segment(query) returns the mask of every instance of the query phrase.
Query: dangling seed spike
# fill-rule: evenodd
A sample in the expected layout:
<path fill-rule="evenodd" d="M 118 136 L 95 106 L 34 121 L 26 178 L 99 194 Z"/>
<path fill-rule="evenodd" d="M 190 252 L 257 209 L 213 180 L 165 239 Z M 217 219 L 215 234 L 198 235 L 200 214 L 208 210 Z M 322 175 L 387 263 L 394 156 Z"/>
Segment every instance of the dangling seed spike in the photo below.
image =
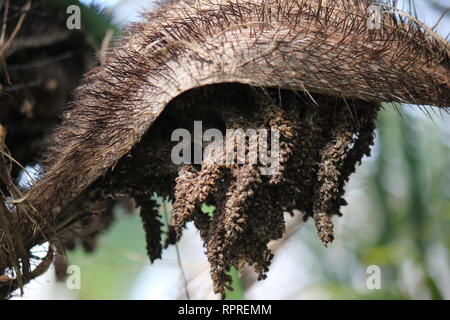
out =
<path fill-rule="evenodd" d="M 186 166 L 180 169 L 179 175 L 176 180 L 175 193 L 175 202 L 173 206 L 172 221 L 171 225 L 175 228 L 178 237 L 180 236 L 182 227 L 189 221 L 194 220 L 196 212 L 200 210 L 201 205 L 205 202 L 210 193 L 214 190 L 217 180 L 221 178 L 223 174 L 223 166 L 212 163 L 208 163 L 203 165 L 200 171 L 195 170 L 192 166 Z"/>
<path fill-rule="evenodd" d="M 340 195 L 342 188 L 340 184 L 340 179 L 349 148 L 353 141 L 353 124 L 354 120 L 349 110 L 345 108 L 341 108 L 341 110 L 337 113 L 335 122 L 334 131 L 332 127 L 331 139 L 320 152 L 321 157 L 321 161 L 317 175 L 318 183 L 316 190 L 316 199 L 313 206 L 313 215 L 318 233 L 319 237 L 325 246 L 334 239 L 333 224 L 330 219 L 334 215 L 340 215 L 339 211 L 340 203 Z"/>
<path fill-rule="evenodd" d="M 140 211 L 140 215 L 142 220 L 146 238 L 146 247 L 148 256 L 152 264 L 156 259 L 161 258 L 162 247 L 161 242 L 161 227 L 162 225 L 158 218 L 159 217 L 158 210 L 158 206 L 155 200 L 145 200 L 140 203 L 141 206 Z"/>
<path fill-rule="evenodd" d="M 324 213 L 318 213 L 314 215 L 315 224 L 316 230 L 317 228 L 318 235 L 323 244 L 326 246 L 331 242 L 334 240 L 334 232 L 333 230 L 334 226 L 331 220 L 331 217 Z"/>

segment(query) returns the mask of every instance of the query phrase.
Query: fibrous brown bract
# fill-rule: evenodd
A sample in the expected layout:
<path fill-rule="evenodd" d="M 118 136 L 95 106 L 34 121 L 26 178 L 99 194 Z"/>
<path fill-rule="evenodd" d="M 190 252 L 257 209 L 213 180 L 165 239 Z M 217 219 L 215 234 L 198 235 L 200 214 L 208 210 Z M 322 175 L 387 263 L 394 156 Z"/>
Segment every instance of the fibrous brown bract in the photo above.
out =
<path fill-rule="evenodd" d="M 399 12 L 385 12 L 379 29 L 368 29 L 369 12 L 367 2 L 348 0 L 326 1 L 278 0 L 234 1 L 188 0 L 166 4 L 147 14 L 147 20 L 134 25 L 107 55 L 103 65 L 89 73 L 76 93 L 76 100 L 66 112 L 61 127 L 56 130 L 46 158 L 44 175 L 27 194 L 27 202 L 56 233 L 77 222 L 80 209 L 94 202 L 125 194 L 137 200 L 147 234 L 147 247 L 151 261 L 160 255 L 160 226 L 154 202 L 149 199 L 153 193 L 173 201 L 173 211 L 168 243 L 176 241 L 187 221 L 193 221 L 204 241 L 216 292 L 222 293 L 230 282 L 227 270 L 249 263 L 264 277 L 272 256 L 267 246 L 270 241 L 282 237 L 284 230 L 283 212 L 298 209 L 307 217 L 313 218 L 320 238 L 325 245 L 334 239 L 332 216 L 340 214 L 345 184 L 364 155 L 368 155 L 373 142 L 376 116 L 381 102 L 402 102 L 450 107 L 449 52 L 448 42 L 412 19 L 403 17 Z M 227 129 L 267 128 L 280 131 L 280 163 L 278 175 L 263 175 L 264 163 L 214 163 L 205 158 L 201 164 L 176 165 L 169 159 L 174 145 L 169 136 L 177 128 L 191 129 L 195 120 L 202 120 L 204 129 L 216 128 L 223 132 Z M 34 224 L 23 214 L 20 220 L 21 246 L 27 250 L 47 237 L 55 238 L 51 231 L 27 233 Z M 0 272 L 13 266 L 0 248 Z M 215 210 L 211 217 L 201 211 L 202 204 L 214 205 Z M 252 144 L 244 140 L 245 153 L 251 153 Z"/>

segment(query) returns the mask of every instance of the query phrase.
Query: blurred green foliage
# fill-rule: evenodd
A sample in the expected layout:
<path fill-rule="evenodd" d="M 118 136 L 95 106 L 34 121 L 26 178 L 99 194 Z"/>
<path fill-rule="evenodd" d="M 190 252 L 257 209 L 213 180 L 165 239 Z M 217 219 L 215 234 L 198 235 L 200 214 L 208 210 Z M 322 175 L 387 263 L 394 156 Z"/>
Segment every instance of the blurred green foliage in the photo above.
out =
<path fill-rule="evenodd" d="M 81 288 L 78 299 L 123 299 L 127 297 L 139 271 L 148 263 L 145 247 L 145 237 L 139 215 L 127 215 L 119 211 L 115 213 L 117 216 L 117 220 L 114 224 L 112 230 L 102 235 L 100 244 L 96 251 L 92 254 L 86 253 L 80 247 L 73 252 L 69 253 L 69 258 L 70 264 L 79 265 L 82 271 L 81 282 Z"/>

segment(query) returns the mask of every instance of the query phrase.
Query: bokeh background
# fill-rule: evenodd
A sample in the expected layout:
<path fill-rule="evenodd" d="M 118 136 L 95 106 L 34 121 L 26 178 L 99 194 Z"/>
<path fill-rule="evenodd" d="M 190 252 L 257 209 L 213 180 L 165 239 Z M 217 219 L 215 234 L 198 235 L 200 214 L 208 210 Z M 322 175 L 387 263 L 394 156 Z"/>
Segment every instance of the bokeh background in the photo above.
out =
<path fill-rule="evenodd" d="M 234 291 L 227 294 L 228 299 L 450 299 L 450 115 L 435 108 L 420 108 L 416 106 L 395 106 L 386 104 L 378 119 L 377 139 L 370 158 L 366 158 L 351 179 L 347 189 L 346 198 L 349 205 L 343 209 L 344 217 L 334 219 L 336 227 L 336 240 L 326 249 L 317 238 L 312 221 L 304 222 L 300 219 L 287 217 L 287 234 L 285 238 L 272 244 L 275 255 L 267 280 L 256 281 L 255 274 L 248 268 L 240 276 L 232 269 Z M 118 207 L 114 213 L 118 218 L 110 231 L 102 235 L 97 250 L 89 255 L 80 249 L 68 254 L 70 265 L 79 265 L 81 272 L 81 290 L 69 290 L 64 283 L 57 283 L 51 270 L 27 286 L 23 299 L 177 299 L 183 298 L 210 299 L 219 298 L 213 294 L 209 274 L 209 268 L 198 233 L 193 226 L 189 226 L 178 246 L 168 248 L 161 259 L 150 266 L 145 251 L 145 241 L 139 215 L 127 215 Z M 446 37 L 450 31 L 450 13 L 442 15 L 450 6 L 449 0 L 415 0 L 415 11 L 420 20 L 433 27 L 438 20 L 437 32 Z M 94 2 L 112 17 L 112 21 L 120 28 L 130 22 L 139 20 L 139 13 L 152 7 L 152 1 L 135 0 L 123 1 L 105 1 Z M 381 289 L 370 290 L 366 284 L 368 278 L 367 269 L 371 264 L 381 268 Z M 164 220 L 170 219 L 170 203 L 160 203 Z M 398 6 L 406 8 L 411 4 L 399 1 Z M 81 1 L 88 5 L 93 1 Z"/>

